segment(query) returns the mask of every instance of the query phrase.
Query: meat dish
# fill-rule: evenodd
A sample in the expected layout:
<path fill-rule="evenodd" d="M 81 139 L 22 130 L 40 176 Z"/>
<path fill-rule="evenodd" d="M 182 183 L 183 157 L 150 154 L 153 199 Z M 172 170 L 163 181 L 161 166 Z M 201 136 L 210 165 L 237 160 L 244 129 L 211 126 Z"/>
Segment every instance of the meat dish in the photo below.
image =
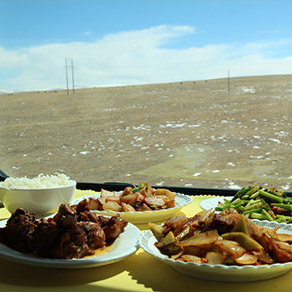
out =
<path fill-rule="evenodd" d="M 277 234 L 278 227 L 273 229 L 269 229 L 262 226 L 256 225 L 244 215 L 237 213 L 237 211 L 231 209 L 220 213 L 210 210 L 200 213 L 190 218 L 184 217 L 174 217 L 170 218 L 162 225 L 157 225 L 153 223 L 149 223 L 150 228 L 157 240 L 154 245 L 159 249 L 161 253 L 166 255 L 173 259 L 185 262 L 205 263 L 210 264 L 241 265 L 263 265 L 277 263 L 292 262 L 292 235 L 286 234 Z"/>
<path fill-rule="evenodd" d="M 0 228 L 0 242 L 18 251 L 25 253 L 47 258 L 69 259 L 80 258 L 94 254 L 96 249 L 104 247 L 111 244 L 124 230 L 128 223 L 127 221 L 121 219 L 118 215 L 111 217 L 99 216 L 89 210 L 86 204 L 80 203 L 76 205 L 61 204 L 57 212 L 53 217 L 47 218 L 36 219 L 35 214 L 20 208 L 15 211 L 8 220 L 5 227 Z"/>

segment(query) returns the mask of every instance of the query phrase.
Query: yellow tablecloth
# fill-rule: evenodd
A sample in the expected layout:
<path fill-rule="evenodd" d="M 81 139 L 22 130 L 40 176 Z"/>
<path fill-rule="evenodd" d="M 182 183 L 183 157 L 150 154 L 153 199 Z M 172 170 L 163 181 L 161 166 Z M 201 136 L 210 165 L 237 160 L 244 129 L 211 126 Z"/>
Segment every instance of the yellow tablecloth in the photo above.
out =
<path fill-rule="evenodd" d="M 156 259 L 139 249 L 136 253 L 121 261 L 108 265 L 100 267 L 80 269 L 53 269 L 36 267 L 17 263 L 0 258 L 0 292 L 11 291 L 30 291 L 28 292 L 40 291 L 44 292 L 49 291 L 80 291 L 78 292 L 95 291 L 111 292 L 120 291 L 209 291 L 239 292 L 241 291 L 258 291 L 272 292 L 279 291 L 283 292 L 292 291 L 292 272 L 277 278 L 265 281 L 246 283 L 224 283 L 200 280 L 180 274 L 164 263 Z M 187 216 L 191 216 L 201 210 L 199 206 L 200 201 L 211 196 L 195 196 L 193 203 L 183 208 L 181 212 Z M 11 214 L 3 207 L 0 211 L 0 219 L 8 218 Z M 90 191 L 81 191 L 77 190 L 75 196 L 78 197 L 92 192 Z M 143 231 L 147 226 L 141 223 L 138 227 Z"/>

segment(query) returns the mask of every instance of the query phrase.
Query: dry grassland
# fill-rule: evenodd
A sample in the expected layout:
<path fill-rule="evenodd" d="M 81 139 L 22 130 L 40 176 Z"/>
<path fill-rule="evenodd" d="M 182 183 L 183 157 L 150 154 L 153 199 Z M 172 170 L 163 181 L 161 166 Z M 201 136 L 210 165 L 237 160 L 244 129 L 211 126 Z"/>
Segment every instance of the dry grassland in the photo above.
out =
<path fill-rule="evenodd" d="M 79 181 L 97 182 L 114 181 L 138 183 L 143 181 L 156 184 L 203 187 L 229 188 L 257 184 L 281 187 L 290 190 L 292 178 L 292 141 L 291 137 L 292 111 L 292 75 L 234 78 L 230 79 L 230 92 L 227 91 L 227 79 L 120 87 L 81 89 L 68 96 L 65 91 L 30 92 L 0 95 L 0 168 L 11 176 L 32 176 L 43 173 L 63 172 Z"/>

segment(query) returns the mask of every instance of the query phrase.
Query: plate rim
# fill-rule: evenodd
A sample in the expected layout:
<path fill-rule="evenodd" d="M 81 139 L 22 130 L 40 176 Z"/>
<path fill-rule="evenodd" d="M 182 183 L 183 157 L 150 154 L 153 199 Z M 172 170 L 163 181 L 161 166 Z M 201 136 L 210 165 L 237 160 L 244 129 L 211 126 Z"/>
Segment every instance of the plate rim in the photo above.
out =
<path fill-rule="evenodd" d="M 200 208 L 206 211 L 210 209 L 214 209 L 213 208 L 217 207 L 218 203 L 218 201 L 216 206 L 215 205 L 211 207 L 210 207 L 207 209 L 204 205 L 206 202 L 214 200 L 214 202 L 217 198 L 217 200 L 222 199 L 222 200 L 226 199 L 230 199 L 233 197 L 221 196 L 215 196 L 217 197 L 207 198 L 203 200 L 199 203 Z"/>

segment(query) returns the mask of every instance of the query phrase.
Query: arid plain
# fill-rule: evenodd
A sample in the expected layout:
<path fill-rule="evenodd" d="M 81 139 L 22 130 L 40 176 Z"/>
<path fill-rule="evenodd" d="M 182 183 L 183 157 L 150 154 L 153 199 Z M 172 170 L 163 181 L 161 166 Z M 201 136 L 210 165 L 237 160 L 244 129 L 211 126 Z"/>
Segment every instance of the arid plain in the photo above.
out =
<path fill-rule="evenodd" d="M 135 183 L 146 182 L 155 185 L 171 185 L 201 187 L 236 188 L 254 184 L 283 188 L 292 191 L 292 140 L 291 136 L 292 116 L 292 75 L 231 78 L 228 85 L 228 79 L 219 79 L 133 86 L 79 89 L 69 94 L 64 90 L 56 91 L 26 92 L 0 95 L 0 168 L 11 176 L 34 176 L 40 173 L 48 174 L 58 172 L 62 172 L 79 181 L 96 182 L 114 181 Z"/>

